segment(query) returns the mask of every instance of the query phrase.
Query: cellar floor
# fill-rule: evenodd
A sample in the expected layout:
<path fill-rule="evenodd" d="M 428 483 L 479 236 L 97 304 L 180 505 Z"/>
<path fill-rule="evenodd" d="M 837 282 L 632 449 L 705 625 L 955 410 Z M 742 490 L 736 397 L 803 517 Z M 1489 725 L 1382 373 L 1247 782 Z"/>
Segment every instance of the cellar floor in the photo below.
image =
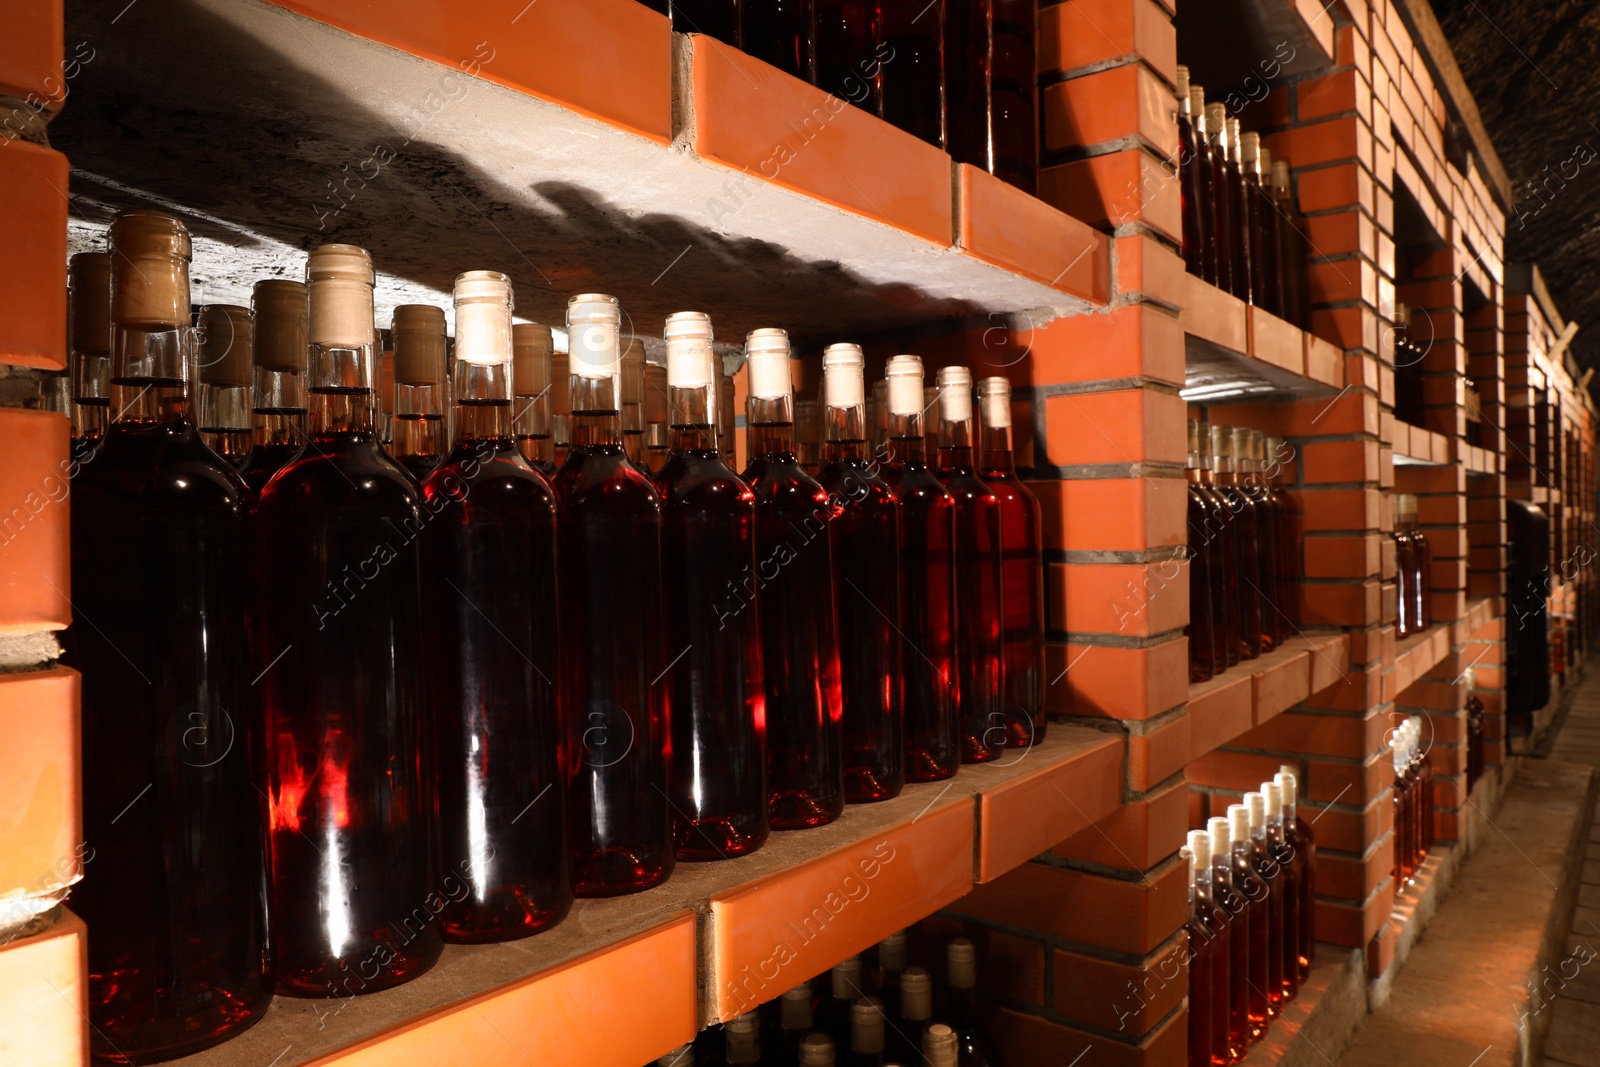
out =
<path fill-rule="evenodd" d="M 1600 763 L 1600 672 L 1593 672 L 1573 695 L 1568 715 L 1547 758 L 1525 758 L 1478 848 L 1470 856 L 1395 980 L 1386 1002 L 1366 1020 L 1337 1067 L 1387 1067 L 1399 1050 L 1420 1067 L 1532 1067 L 1540 1062 L 1600 1067 L 1600 954 L 1600 840 L 1593 821 Z"/>

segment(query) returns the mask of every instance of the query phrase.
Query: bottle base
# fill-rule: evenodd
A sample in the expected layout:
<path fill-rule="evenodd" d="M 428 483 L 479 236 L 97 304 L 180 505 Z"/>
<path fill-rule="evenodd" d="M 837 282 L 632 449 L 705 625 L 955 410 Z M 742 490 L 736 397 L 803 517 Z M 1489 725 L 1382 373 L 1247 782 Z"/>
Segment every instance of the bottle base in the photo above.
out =
<path fill-rule="evenodd" d="M 903 778 L 882 778 L 866 768 L 846 771 L 846 803 L 871 803 L 887 800 L 899 795 L 903 788 Z"/>
<path fill-rule="evenodd" d="M 769 825 L 772 830 L 795 830 L 812 828 L 830 823 L 838 818 L 843 809 L 843 797 L 823 798 L 799 791 L 774 793 L 769 800 Z"/>
<path fill-rule="evenodd" d="M 277 994 L 306 999 L 346 999 L 390 989 L 420 976 L 430 970 L 442 955 L 443 945 L 437 928 L 429 927 L 408 943 L 398 946 L 388 940 L 372 940 L 360 946 L 350 955 L 296 968 L 286 964 L 279 952 L 275 978 Z"/>
<path fill-rule="evenodd" d="M 104 1003 L 91 1006 L 90 1046 L 93 1059 L 113 1063 L 138 1065 L 158 1063 L 201 1052 L 246 1031 L 264 1015 L 273 997 L 269 983 L 263 982 L 253 997 L 208 985 L 198 985 L 186 991 L 186 997 L 206 1001 L 204 1010 L 186 1012 L 182 1018 L 151 1019 L 151 1006 L 143 995 L 123 997 L 126 1003 Z M 113 974 L 91 979 L 91 989 L 101 985 L 127 989 L 123 975 Z M 147 989 L 148 983 L 134 983 L 134 990 L 164 1000 L 163 991 Z"/>
<path fill-rule="evenodd" d="M 752 853 L 760 848 L 768 838 L 768 827 L 764 822 L 756 827 L 743 827 L 732 820 L 721 818 L 707 818 L 690 821 L 679 821 L 675 827 L 675 858 L 681 862 L 709 862 L 733 858 Z"/>
<path fill-rule="evenodd" d="M 669 854 L 651 852 L 642 856 L 636 849 L 608 848 L 574 855 L 572 861 L 574 895 L 580 898 L 601 898 L 631 894 L 649 889 L 665 881 L 672 872 L 675 859 Z"/>
<path fill-rule="evenodd" d="M 508 890 L 495 895 L 481 904 L 475 901 L 451 907 L 441 914 L 439 921 L 440 934 L 447 944 L 484 944 L 515 940 L 541 933 L 560 923 L 571 910 L 572 898 L 549 901 L 541 901 L 523 892 Z"/>
<path fill-rule="evenodd" d="M 953 757 L 941 758 L 925 749 L 908 749 L 905 755 L 905 781 L 912 783 L 920 783 L 944 780 L 954 776 L 959 766 L 959 761 Z"/>
<path fill-rule="evenodd" d="M 1005 748 L 1026 748 L 1043 741 L 1046 737 L 1048 721 L 1042 710 L 1035 715 L 1028 715 L 1019 708 L 1013 708 L 1005 712 L 1005 731 L 1006 735 Z"/>

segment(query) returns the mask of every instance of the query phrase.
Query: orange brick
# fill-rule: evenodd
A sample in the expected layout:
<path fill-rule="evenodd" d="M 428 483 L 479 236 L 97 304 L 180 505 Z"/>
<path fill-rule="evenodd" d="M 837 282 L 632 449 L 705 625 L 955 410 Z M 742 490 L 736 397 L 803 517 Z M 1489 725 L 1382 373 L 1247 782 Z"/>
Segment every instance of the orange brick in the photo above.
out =
<path fill-rule="evenodd" d="M 1181 929 L 1187 913 L 1187 870 L 1174 861 L 1136 879 L 1122 879 L 1030 862 L 948 905 L 947 911 L 1109 950 L 1144 955 L 1163 943 Z"/>
<path fill-rule="evenodd" d="M 1333 441 L 1310 441 L 1301 446 L 1303 478 L 1309 483 L 1358 483 L 1376 480 L 1378 465 L 1378 442 L 1371 439 Z"/>
<path fill-rule="evenodd" d="M 1182 331 L 1177 318 L 1149 306 L 1135 304 L 1106 313 L 1062 318 L 1029 333 L 1025 339 L 1030 346 L 1026 359 L 1031 363 L 1032 381 L 1038 384 L 1055 384 L 1123 378 L 1144 377 L 1171 384 L 1181 384 L 1185 378 Z M 1095 352 L 1094 360 L 1083 359 L 1083 352 Z"/>
<path fill-rule="evenodd" d="M 1356 163 L 1347 163 L 1296 174 L 1296 184 L 1298 188 L 1298 206 L 1302 212 L 1311 213 L 1360 206 L 1371 208 L 1373 200 L 1373 187 L 1371 175 Z"/>
<path fill-rule="evenodd" d="M 66 263 L 68 160 L 60 153 L 28 142 L 0 140 L 0 246 L 7 251 L 0 258 L 0 362 L 58 370 L 65 369 Z M 17 16 L 28 22 L 28 17 L 11 14 L 5 22 L 8 36 Z"/>
<path fill-rule="evenodd" d="M 1057 949 L 1053 954 L 1056 1014 L 1069 1021 L 1136 1037 L 1149 1031 L 1181 1003 L 1188 990 L 1186 941 L 1180 937 L 1140 966 Z"/>
<path fill-rule="evenodd" d="M 1077 148 L 1140 137 L 1161 156 L 1175 158 L 1177 150 L 1176 116 L 1171 93 L 1141 67 L 1130 63 L 1048 85 L 1040 91 L 1040 104 L 1043 116 L 1043 150 L 1048 151 Z"/>
<path fill-rule="evenodd" d="M 1110 298 L 1110 244 L 1107 237 L 1074 218 L 1019 189 L 969 164 L 956 164 L 957 192 L 958 243 L 968 254 L 1007 270 L 1020 273 L 1097 304 L 1105 304 Z"/>
<path fill-rule="evenodd" d="M 1048 597 L 1050 629 L 1075 634 L 1105 633 L 1133 637 L 1145 637 L 1181 628 L 1188 620 L 1188 593 L 1187 564 L 1183 561 L 1171 560 L 1154 564 L 1047 564 L 1048 579 L 1053 596 Z"/>
<path fill-rule="evenodd" d="M 1076 0 L 1072 3 L 1039 8 L 1038 67 L 1041 74 L 1068 72 L 1142 58 L 1171 82 L 1176 82 L 1176 39 L 1171 18 L 1156 4 L 1143 0 Z"/>
<path fill-rule="evenodd" d="M 1377 528 L 1378 518 L 1379 493 L 1374 489 L 1315 489 L 1307 488 L 1295 496 L 1303 512 L 1303 529 L 1307 532 L 1333 531 L 1342 532 L 1363 532 Z M 1315 446 L 1307 445 L 1308 466 Z"/>
<path fill-rule="evenodd" d="M 1136 233 L 1114 239 L 1115 286 L 1118 297 L 1133 297 L 1156 301 L 1176 309 L 1182 307 L 1187 291 L 1188 284 L 1184 261 L 1181 256 L 1146 234 Z"/>
<path fill-rule="evenodd" d="M 912 958 L 941 958 L 950 939 L 964 936 L 974 943 L 986 988 L 999 997 L 1043 1007 L 1045 989 L 1046 947 L 1043 941 L 1015 935 L 969 920 L 965 921 L 940 913 L 922 920 L 911 930 Z"/>
<path fill-rule="evenodd" d="M 1091 225 L 1116 227 L 1141 222 L 1174 241 L 1181 242 L 1181 190 L 1168 164 L 1142 148 L 1130 148 L 1064 164 L 1044 167 L 1040 172 L 1040 198 Z"/>
<path fill-rule="evenodd" d="M 8 1021 L 0 1035 L 0 1055 L 7 1064 L 26 1064 L 30 1067 L 75 1067 L 88 1062 L 88 993 L 86 980 L 86 929 L 84 923 L 69 911 L 63 911 L 62 919 L 41 933 L 0 945 L 0 1014 Z"/>
<path fill-rule="evenodd" d="M 1129 550 L 1159 547 L 1174 547 L 1185 542 L 1187 495 L 1184 481 L 1171 478 L 1132 478 L 1124 479 L 1084 479 L 1061 481 L 1031 481 L 1026 483 L 1040 500 L 1044 536 L 1047 546 L 1069 550 Z"/>
<path fill-rule="evenodd" d="M 1076 1030 L 1038 1015 L 1028 1015 L 997 1007 L 988 1015 L 989 1031 L 994 1034 L 1005 1062 L 1022 1065 L 1070 1063 L 1081 1055 L 1075 1067 L 1178 1067 L 1184 1062 L 1187 1037 L 1187 1016 L 1182 1008 L 1167 1017 L 1155 1031 L 1136 1043 L 1107 1039 L 1103 1034 Z"/>
<path fill-rule="evenodd" d="M 1364 534 L 1359 536 L 1333 536 L 1308 538 L 1305 542 L 1305 576 L 1309 578 L 1365 578 L 1379 574 L 1380 558 L 1380 534 Z"/>
<path fill-rule="evenodd" d="M 1050 853 L 1064 859 L 1135 873 L 1155 866 L 1174 854 L 1182 844 L 1187 824 L 1187 784 L 1175 783 L 1142 799 L 1128 801 L 1093 825 L 1054 845 Z"/>
<path fill-rule="evenodd" d="M 1387 791 L 1393 776 L 1392 760 L 1386 749 L 1373 755 L 1363 763 L 1334 762 L 1318 759 L 1309 760 L 1305 790 L 1308 800 L 1351 805 L 1364 805 L 1371 799 Z"/>
<path fill-rule="evenodd" d="M 1295 87 L 1297 114 L 1300 121 L 1304 122 L 1354 111 L 1358 108 L 1357 87 L 1359 83 L 1355 70 L 1345 70 L 1299 83 Z"/>
<path fill-rule="evenodd" d="M 1228 750 L 1217 750 L 1193 760 L 1187 771 L 1188 780 L 1194 784 L 1241 792 L 1255 789 L 1263 781 L 1270 781 L 1281 765 L 1282 760 L 1276 756 L 1239 752 Z"/>
<path fill-rule="evenodd" d="M 1186 453 L 1184 405 L 1179 397 L 1141 389 L 1050 396 L 1046 400 L 1047 455 L 1051 463 L 1062 466 L 1150 462 L 1183 463 Z"/>
<path fill-rule="evenodd" d="M 1191 688 L 1187 714 L 1190 723 L 1191 745 L 1191 758 L 1197 757 L 1231 741 L 1251 728 L 1253 724 L 1253 708 L 1254 692 L 1252 675 L 1242 670 L 1232 670 Z"/>
<path fill-rule="evenodd" d="M 20 3 L 7 3 L 0 12 L 6 29 L 6 43 L 0 50 L 0 93 L 24 101 L 33 109 L 53 112 L 66 95 L 68 82 L 84 55 L 93 58 L 93 50 L 75 52 L 64 61 L 63 0 L 28 0 Z"/>
<path fill-rule="evenodd" d="M 71 620 L 70 596 L 69 481 L 76 468 L 69 458 L 69 420 L 53 412 L 0 408 L 0 522 L 0 632 L 65 628 Z M 0 150 L 0 155 L 21 146 L 13 144 Z"/>
<path fill-rule="evenodd" d="M 1181 318 L 1185 333 L 1201 338 L 1235 352 L 1243 353 L 1249 351 L 1249 330 L 1247 307 L 1243 301 L 1193 275 L 1189 275 L 1186 297 Z"/>
<path fill-rule="evenodd" d="M 0 888 L 32 894 L 52 893 L 74 883 L 83 871 L 80 765 L 79 675 L 66 667 L 48 670 L 0 675 L 0 729 L 13 753 L 26 753 L 26 759 L 12 758 L 0 766 L 0 824 L 7 826 L 6 848 L 0 852 Z"/>
<path fill-rule="evenodd" d="M 1311 653 L 1307 651 L 1281 659 L 1270 667 L 1258 668 L 1254 675 L 1254 716 L 1258 724 L 1277 715 L 1285 709 L 1302 700 L 1310 693 Z"/>
<path fill-rule="evenodd" d="M 1056 713 L 1125 719 L 1147 719 L 1183 703 L 1187 690 L 1187 643 L 1181 638 L 1146 647 L 1131 648 L 1106 645 L 1046 645 L 1046 707 Z"/>
<path fill-rule="evenodd" d="M 1363 948 L 1382 927 L 1392 913 L 1394 901 L 1393 880 L 1385 882 L 1360 904 L 1339 902 L 1321 896 L 1319 883 L 1319 898 L 1316 904 L 1315 928 L 1318 940 L 1353 948 Z"/>

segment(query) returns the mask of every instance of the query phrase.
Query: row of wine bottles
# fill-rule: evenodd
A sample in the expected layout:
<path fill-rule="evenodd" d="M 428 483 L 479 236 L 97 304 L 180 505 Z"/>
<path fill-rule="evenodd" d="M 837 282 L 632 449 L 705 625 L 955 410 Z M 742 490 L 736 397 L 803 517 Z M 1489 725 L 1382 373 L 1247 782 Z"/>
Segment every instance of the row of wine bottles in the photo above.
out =
<path fill-rule="evenodd" d="M 1475 671 L 1471 666 L 1463 670 L 1463 678 L 1468 691 L 1466 706 L 1467 720 L 1467 787 L 1469 792 L 1483 774 L 1485 764 L 1486 724 L 1486 709 L 1475 688 Z"/>
<path fill-rule="evenodd" d="M 1286 764 L 1273 779 L 1228 808 L 1227 816 L 1210 818 L 1206 829 L 1191 831 L 1182 852 L 1190 869 L 1188 1052 L 1189 1067 L 1216 1067 L 1237 1062 L 1258 1042 L 1307 978 L 1314 955 L 1315 845 L 1310 826 L 1296 814 L 1298 785 L 1295 769 Z"/>
<path fill-rule="evenodd" d="M 1239 120 L 1228 116 L 1225 103 L 1207 103 L 1203 87 L 1190 85 L 1188 67 L 1178 66 L 1179 179 L 1181 188 L 1183 250 L 1188 272 L 1303 329 L 1309 327 L 1309 243 L 1305 219 L 1299 214 L 1290 191 L 1288 160 L 1273 159 L 1256 132 L 1241 132 Z"/>
<path fill-rule="evenodd" d="M 1394 528 L 1391 537 L 1396 546 L 1397 591 L 1396 636 L 1402 638 L 1421 633 L 1432 626 L 1430 584 L 1431 552 L 1427 538 L 1418 525 L 1418 500 L 1414 494 L 1393 494 Z"/>
<path fill-rule="evenodd" d="M 1275 483 L 1283 463 L 1292 453 L 1283 441 L 1244 427 L 1212 426 L 1193 418 L 1188 423 L 1187 504 L 1190 623 L 1187 627 L 1191 682 L 1201 682 L 1284 644 L 1298 616 L 1295 604 L 1301 578 L 1300 513 L 1292 498 Z"/>
<path fill-rule="evenodd" d="M 977 955 L 973 941 L 957 937 L 946 944 L 944 984 L 937 984 L 927 968 L 908 965 L 906 934 L 896 933 L 880 943 L 870 964 L 859 957 L 850 957 L 826 974 L 787 990 L 775 1000 L 704 1031 L 693 1041 L 659 1058 L 658 1067 L 893 1067 L 1000 1067 L 1001 1060 L 976 1011 Z"/>
<path fill-rule="evenodd" d="M 644 0 L 646 5 L 671 17 L 674 31 L 710 35 L 812 84 L 950 153 L 956 161 L 975 165 L 1029 192 L 1035 191 L 1038 155 L 1035 109 L 1035 0 L 881 0 L 875 4 L 853 0 Z"/>
<path fill-rule="evenodd" d="M 75 450 L 71 535 L 74 615 L 66 656 L 82 673 L 85 823 L 96 857 L 73 901 L 90 926 L 91 1019 L 99 1052 L 153 1061 L 205 1047 L 257 1019 L 273 993 L 338 998 L 390 987 L 427 971 L 447 941 L 473 943 L 524 937 L 561 921 L 576 896 L 634 893 L 665 881 L 678 860 L 719 860 L 759 849 L 771 831 L 824 825 L 849 802 L 877 801 L 1042 738 L 1042 585 L 1037 508 L 1011 469 L 1009 389 L 1004 379 L 984 380 L 981 449 L 968 369 L 941 369 L 938 462 L 924 453 L 922 362 L 909 355 L 888 362 L 889 447 L 868 452 L 862 350 L 838 343 L 824 353 L 825 455 L 820 481 L 802 470 L 795 453 L 789 342 L 780 328 L 749 335 L 751 462 L 741 477 L 727 466 L 713 436 L 717 375 L 709 316 L 685 311 L 665 321 L 670 454 L 654 477 L 623 448 L 620 307 L 615 297 L 586 293 L 569 301 L 568 454 L 549 478 L 522 456 L 512 424 L 518 377 L 551 386 L 550 330 L 514 341 L 510 279 L 473 270 L 455 280 L 454 441 L 419 481 L 381 449 L 374 430 L 373 262 L 364 248 L 326 244 L 309 253 L 306 282 L 264 281 L 251 310 L 209 306 L 190 324 L 188 231 L 176 217 L 130 210 L 113 220 L 107 257 L 73 262 L 74 366 L 109 361 L 109 425 Z M 238 469 L 206 445 L 191 415 L 191 383 L 198 365 L 203 383 L 254 395 L 255 439 Z M 412 388 L 411 360 L 444 360 L 441 315 L 397 315 L 396 393 Z"/>
<path fill-rule="evenodd" d="M 1434 842 L 1434 787 L 1432 770 L 1422 740 L 1422 719 L 1413 715 L 1401 721 L 1394 731 L 1391 751 L 1395 775 L 1393 784 L 1394 834 L 1394 878 L 1397 893 L 1402 893 L 1412 885 Z"/>

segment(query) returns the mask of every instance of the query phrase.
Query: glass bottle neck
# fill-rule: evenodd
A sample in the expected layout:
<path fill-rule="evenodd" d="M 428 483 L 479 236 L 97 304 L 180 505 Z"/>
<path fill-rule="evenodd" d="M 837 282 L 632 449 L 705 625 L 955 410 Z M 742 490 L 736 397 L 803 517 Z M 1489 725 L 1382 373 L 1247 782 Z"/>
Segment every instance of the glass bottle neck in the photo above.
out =
<path fill-rule="evenodd" d="M 864 404 L 858 403 L 854 405 L 825 407 L 823 415 L 825 439 L 824 450 L 824 461 L 840 461 L 859 460 L 865 458 L 865 415 Z"/>
<path fill-rule="evenodd" d="M 620 406 L 617 400 L 617 379 L 613 377 L 591 377 L 575 374 L 571 376 L 570 390 L 571 411 L 566 424 L 569 448 L 595 448 L 621 445 L 621 429 Z"/>
<path fill-rule="evenodd" d="M 193 331 L 186 326 L 164 325 L 114 325 L 110 404 L 118 424 L 152 425 L 162 423 L 192 421 L 187 387 Z"/>
<path fill-rule="evenodd" d="M 1012 443 L 1012 432 L 1010 426 L 991 426 L 986 424 L 981 427 L 980 435 L 983 466 L 985 470 L 999 473 L 1009 473 L 1015 470 Z"/>
<path fill-rule="evenodd" d="M 453 394 L 455 398 L 455 441 L 493 441 L 510 443 L 513 434 L 512 377 L 512 363 L 483 364 L 457 359 L 453 373 Z"/>
<path fill-rule="evenodd" d="M 308 405 L 310 432 L 314 437 L 354 434 L 372 435 L 374 431 L 373 351 L 370 345 L 348 347 L 314 344 L 310 346 L 309 399 Z"/>
<path fill-rule="evenodd" d="M 922 412 L 918 411 L 910 414 L 888 413 L 888 437 L 893 462 L 902 465 L 925 465 L 927 460 L 926 439 L 924 433 Z"/>
<path fill-rule="evenodd" d="M 796 440 L 792 396 L 765 398 L 751 397 L 748 402 L 747 411 L 748 441 L 750 457 L 777 457 L 793 459 L 796 454 Z"/>
<path fill-rule="evenodd" d="M 673 452 L 717 453 L 717 440 L 713 405 L 715 390 L 707 387 L 684 387 L 669 385 L 668 399 L 671 423 L 671 439 Z"/>
<path fill-rule="evenodd" d="M 945 418 L 940 422 L 938 460 L 941 468 L 947 470 L 970 470 L 972 466 L 973 438 L 973 424 L 971 419 L 957 420 Z"/>
<path fill-rule="evenodd" d="M 534 396 L 521 395 L 515 396 L 512 403 L 512 424 L 513 432 L 527 459 L 531 462 L 549 462 L 553 452 L 552 421 L 550 411 L 550 392 L 547 388 Z"/>

